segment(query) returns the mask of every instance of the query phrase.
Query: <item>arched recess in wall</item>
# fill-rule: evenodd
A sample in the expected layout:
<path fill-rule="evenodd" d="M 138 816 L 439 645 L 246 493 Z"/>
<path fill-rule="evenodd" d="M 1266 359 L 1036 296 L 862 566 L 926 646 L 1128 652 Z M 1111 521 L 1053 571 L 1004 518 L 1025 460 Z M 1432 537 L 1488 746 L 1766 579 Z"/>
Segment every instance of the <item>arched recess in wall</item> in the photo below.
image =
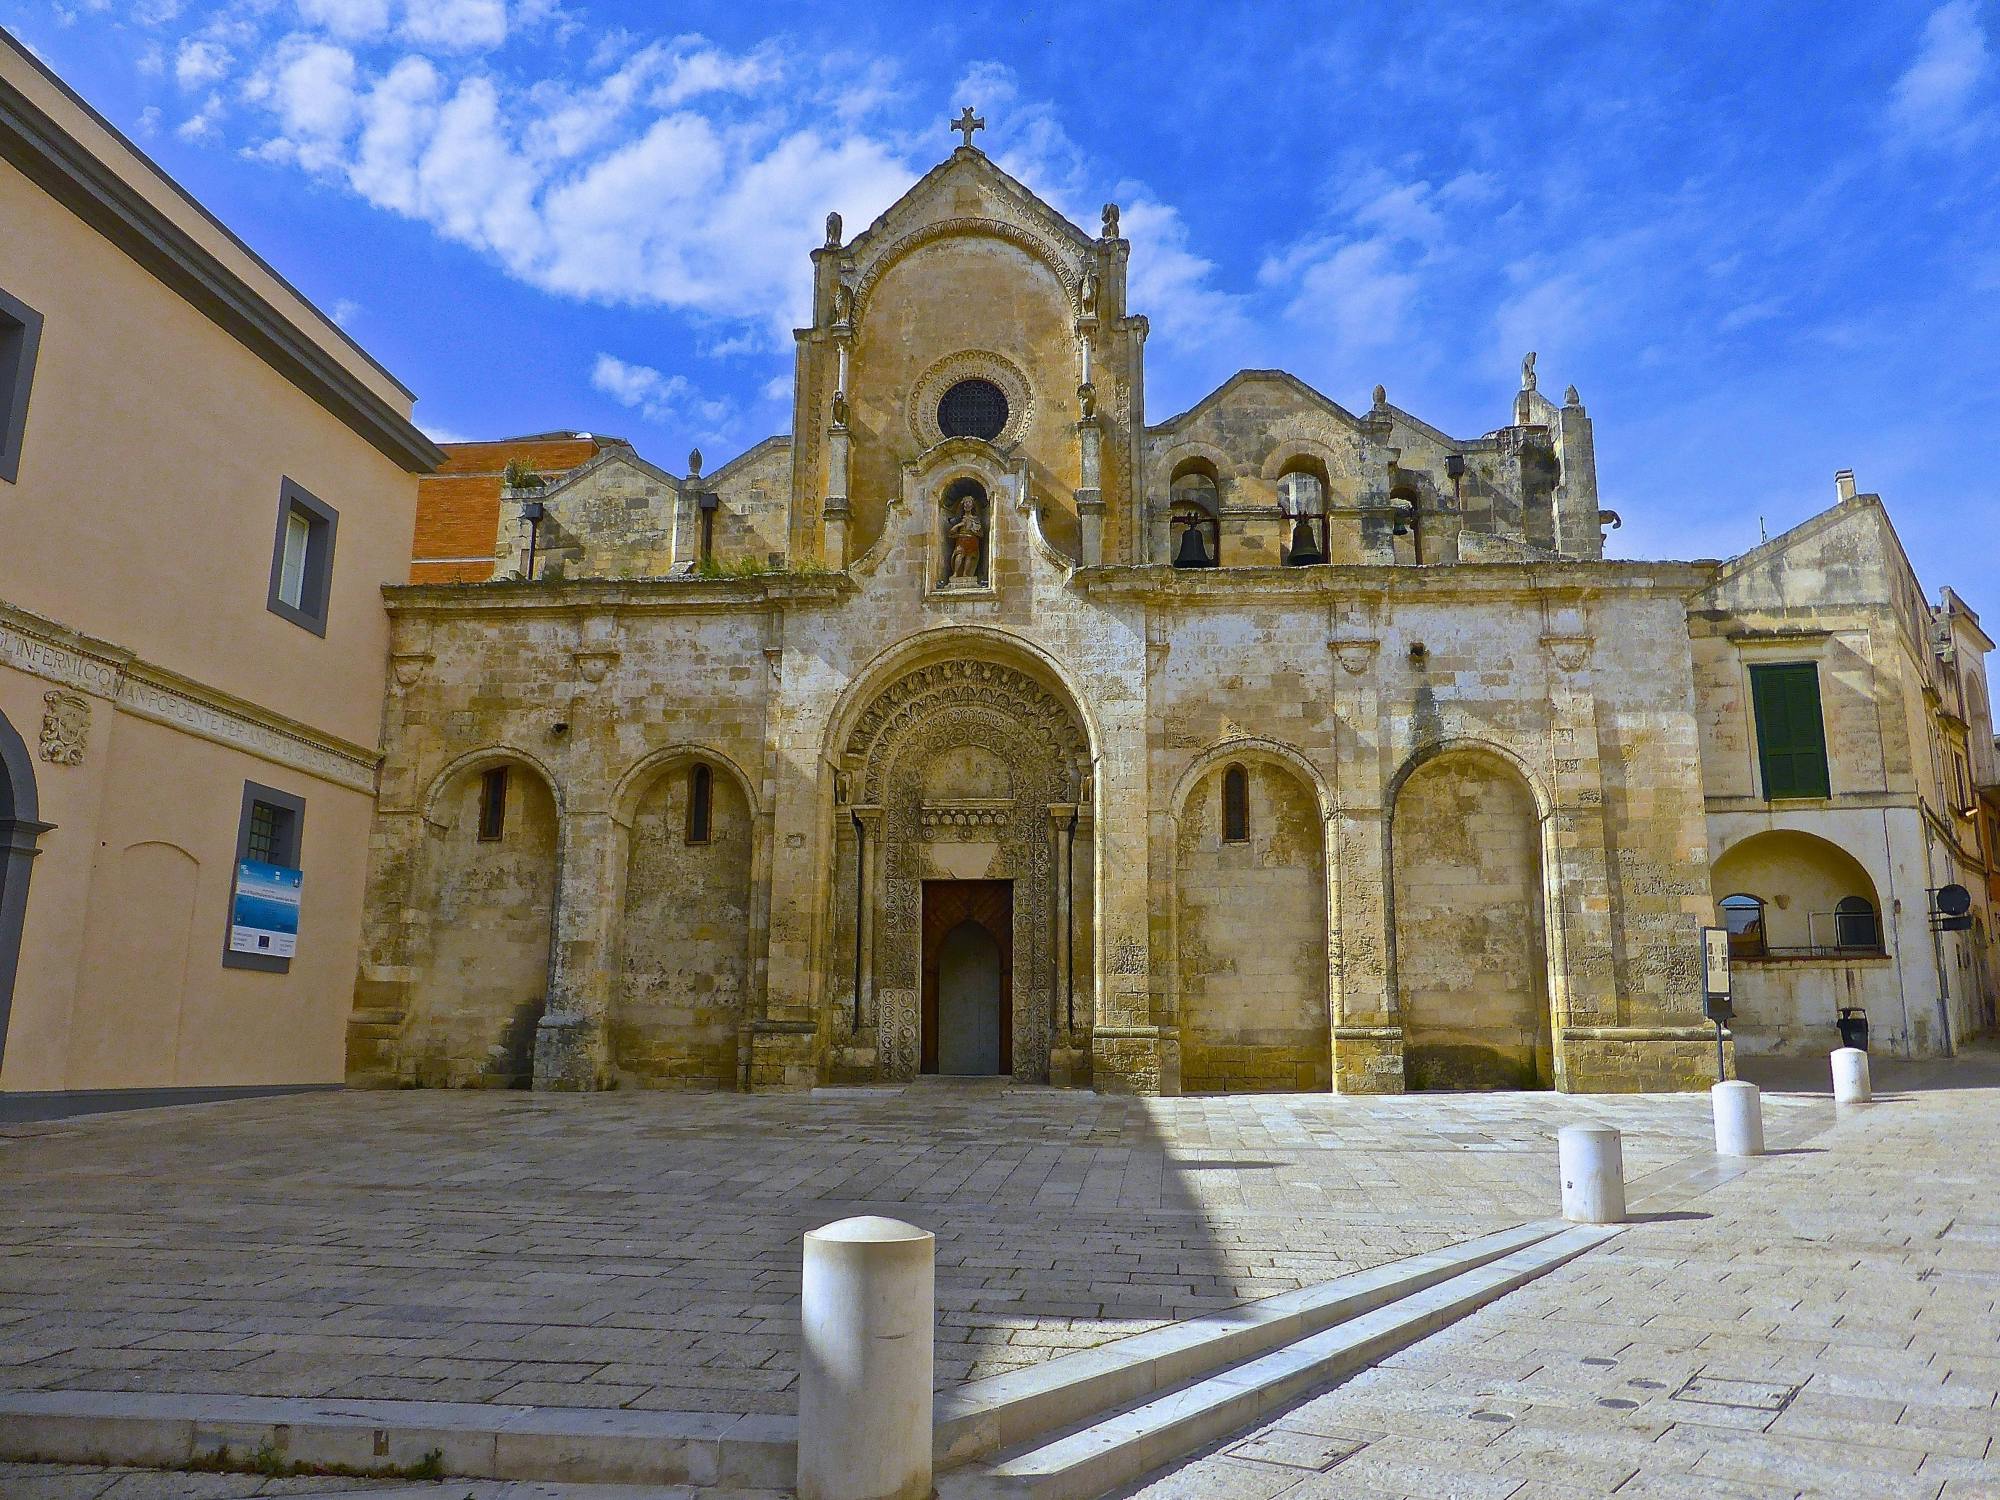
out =
<path fill-rule="evenodd" d="M 1409 769 L 1395 791 L 1391 825 L 1393 928 L 1397 1000 L 1403 1026 L 1406 1087 L 1415 1090 L 1533 1089 L 1554 1085 L 1553 1027 L 1548 975 L 1542 821 L 1534 791 L 1516 766 L 1496 752 L 1470 747 L 1448 750 Z"/>
<path fill-rule="evenodd" d="M 32 757 L 25 744 L 4 714 L 0 714 L 0 1060 L 3 1060 L 32 869 L 38 838 L 49 827 L 38 820 L 39 804 Z"/>
<path fill-rule="evenodd" d="M 555 789 L 541 768 L 514 752 L 495 749 L 465 757 L 442 777 L 428 800 L 424 869 L 412 885 L 416 908 L 428 923 L 429 939 L 411 956 L 419 974 L 412 981 L 398 1068 L 404 1080 L 430 1087 L 527 1087 L 532 1085 L 535 1033 L 547 1001 L 560 824 Z"/>
<path fill-rule="evenodd" d="M 1175 818 L 1175 978 L 1184 1092 L 1308 1091 L 1331 1088 L 1325 815 L 1320 792 L 1288 757 L 1241 745 L 1221 748 L 1183 781 Z"/>
<path fill-rule="evenodd" d="M 84 936 L 82 968 L 65 1073 L 80 1088 L 136 1087 L 165 1077 L 175 1083 L 214 1083 L 215 1060 L 178 1055 L 192 954 L 196 951 L 200 863 L 189 850 L 165 840 L 142 840 L 99 856 L 100 899 L 93 901 Z M 209 930 L 211 963 L 219 958 L 224 932 Z"/>
<path fill-rule="evenodd" d="M 630 775 L 616 801 L 623 837 L 623 887 L 617 975 L 608 1019 L 611 1064 L 623 1080 L 641 1087 L 730 1088 L 736 1083 L 738 1035 L 751 1000 L 756 813 L 748 782 L 730 761 L 694 747 L 679 747 L 656 755 Z"/>

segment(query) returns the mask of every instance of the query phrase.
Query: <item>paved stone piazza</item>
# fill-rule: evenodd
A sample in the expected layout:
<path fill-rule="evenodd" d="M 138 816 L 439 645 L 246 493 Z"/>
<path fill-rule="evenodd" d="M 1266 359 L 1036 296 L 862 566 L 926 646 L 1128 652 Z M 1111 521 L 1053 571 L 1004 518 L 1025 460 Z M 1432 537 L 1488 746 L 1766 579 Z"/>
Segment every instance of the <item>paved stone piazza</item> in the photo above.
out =
<path fill-rule="evenodd" d="M 1706 1147 L 1707 1100 L 1699 1096 L 1588 1098 L 1530 1094 L 1359 1099 L 1331 1095 L 1120 1098 L 991 1084 L 788 1096 L 390 1092 L 308 1095 L 11 1127 L 0 1138 L 9 1211 L 0 1232 L 0 1388 L 198 1392 L 762 1412 L 793 1410 L 801 1233 L 852 1213 L 887 1213 L 938 1233 L 938 1383 L 954 1384 L 1539 1217 L 1556 1209 L 1553 1131 L 1576 1119 L 1620 1125 L 1634 1176 Z M 1774 1133 L 1809 1131 L 1828 1105 L 1772 1100 Z"/>

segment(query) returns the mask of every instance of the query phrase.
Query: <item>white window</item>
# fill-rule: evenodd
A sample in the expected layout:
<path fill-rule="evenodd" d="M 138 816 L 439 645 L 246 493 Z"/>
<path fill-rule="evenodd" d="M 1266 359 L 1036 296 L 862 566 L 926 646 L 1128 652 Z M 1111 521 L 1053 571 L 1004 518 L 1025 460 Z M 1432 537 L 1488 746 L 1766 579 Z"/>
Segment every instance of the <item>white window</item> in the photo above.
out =
<path fill-rule="evenodd" d="M 295 609 L 302 607 L 307 558 L 311 533 L 311 522 L 301 511 L 294 509 L 287 512 L 278 594 L 281 601 Z"/>

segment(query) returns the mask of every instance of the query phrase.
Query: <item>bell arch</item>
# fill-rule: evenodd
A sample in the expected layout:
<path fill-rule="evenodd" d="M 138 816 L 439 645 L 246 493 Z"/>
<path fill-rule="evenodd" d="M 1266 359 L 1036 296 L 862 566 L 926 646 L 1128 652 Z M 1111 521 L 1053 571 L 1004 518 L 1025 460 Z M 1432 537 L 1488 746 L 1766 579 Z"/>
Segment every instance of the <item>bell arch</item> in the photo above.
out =
<path fill-rule="evenodd" d="M 830 757 L 836 769 L 830 973 L 855 980 L 828 998 L 830 1027 L 883 1079 L 912 1078 L 938 1050 L 925 1031 L 925 984 L 939 957 L 926 951 L 926 888 L 945 885 L 1002 889 L 1011 930 L 1007 933 L 1009 1030 L 1003 1049 L 1016 1079 L 1045 1082 L 1052 1048 L 1073 1043 L 1066 1007 L 1081 963 L 1071 936 L 1090 922 L 1079 906 L 1075 826 L 1090 793 L 1091 745 L 1075 696 L 1026 651 L 1011 650 L 1001 634 L 951 630 L 896 653 L 857 683 L 845 714 L 837 715 Z"/>

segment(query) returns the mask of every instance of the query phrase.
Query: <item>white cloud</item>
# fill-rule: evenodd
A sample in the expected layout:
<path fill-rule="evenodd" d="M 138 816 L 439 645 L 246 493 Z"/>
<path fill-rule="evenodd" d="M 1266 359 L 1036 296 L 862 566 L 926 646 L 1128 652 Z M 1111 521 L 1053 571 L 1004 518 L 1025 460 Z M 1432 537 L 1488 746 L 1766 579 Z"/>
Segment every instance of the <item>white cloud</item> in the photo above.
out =
<path fill-rule="evenodd" d="M 1920 144 L 1964 144 L 1978 132 L 1978 121 L 1973 112 L 1979 91 L 1989 72 L 1988 40 L 1973 0 L 1949 0 L 1927 18 L 1915 59 L 1894 85 L 1888 111 L 1890 123 L 1902 141 Z"/>
<path fill-rule="evenodd" d="M 361 304 L 349 298 L 340 298 L 335 301 L 329 310 L 329 315 L 335 323 L 344 327 L 349 326 L 362 310 Z"/>
<path fill-rule="evenodd" d="M 190 37 L 179 44 L 175 59 L 175 78 L 180 87 L 187 90 L 197 90 L 219 81 L 229 73 L 232 57 L 227 49 L 212 41 Z"/>
<path fill-rule="evenodd" d="M 381 36 L 388 30 L 390 23 L 390 0 L 297 0 L 300 18 L 308 24 L 322 27 L 337 37 L 347 40 L 364 40 Z"/>
<path fill-rule="evenodd" d="M 275 113 L 283 134 L 265 146 L 262 154 L 275 159 L 293 158 L 310 169 L 324 169 L 338 159 L 357 112 L 357 65 L 354 56 L 344 48 L 302 35 L 285 38 L 242 90 L 246 101 Z"/>
<path fill-rule="evenodd" d="M 415 45 L 466 51 L 496 48 L 507 40 L 508 18 L 504 0 L 405 0 L 401 35 Z"/>
<path fill-rule="evenodd" d="M 142 110 L 136 122 L 137 133 L 143 138 L 149 139 L 157 134 L 162 120 L 162 112 L 158 107 L 149 105 Z"/>
<path fill-rule="evenodd" d="M 1283 255 L 1267 260 L 1259 275 L 1266 284 L 1295 288 L 1284 316 L 1330 335 L 1343 352 L 1391 344 L 1402 332 L 1405 318 L 1416 297 L 1420 280 L 1391 239 L 1379 236 L 1345 241 L 1323 240 L 1302 244 Z"/>
<path fill-rule="evenodd" d="M 692 390 L 689 382 L 681 375 L 668 376 L 651 367 L 627 363 L 610 354 L 599 352 L 591 374 L 591 386 L 624 406 L 636 410 L 649 422 L 664 423 L 674 418 Z"/>
<path fill-rule="evenodd" d="M 219 122 L 227 113 L 226 104 L 219 93 L 211 92 L 197 112 L 182 122 L 175 130 L 177 136 L 186 141 L 198 143 L 221 139 Z"/>

